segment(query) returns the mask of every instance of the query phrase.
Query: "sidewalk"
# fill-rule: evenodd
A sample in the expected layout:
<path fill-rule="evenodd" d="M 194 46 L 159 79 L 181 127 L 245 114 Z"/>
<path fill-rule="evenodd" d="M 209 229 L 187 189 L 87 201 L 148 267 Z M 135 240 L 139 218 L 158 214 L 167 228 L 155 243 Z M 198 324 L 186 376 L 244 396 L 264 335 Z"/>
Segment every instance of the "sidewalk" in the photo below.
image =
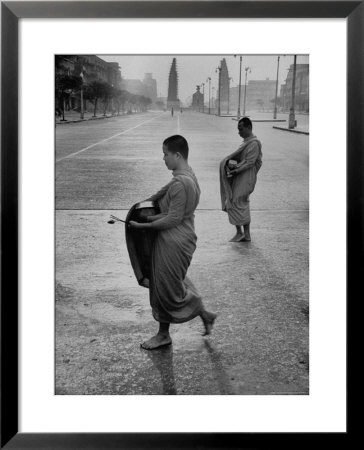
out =
<path fill-rule="evenodd" d="M 302 128 L 304 127 L 297 127 L 293 129 L 288 128 L 288 126 L 284 127 L 276 126 L 271 127 L 278 130 L 286 131 L 294 133 L 309 135 L 309 131 L 304 129 Z"/>
<path fill-rule="evenodd" d="M 134 115 L 139 113 L 128 114 L 124 112 L 120 112 L 119 116 L 117 114 L 113 114 L 107 113 L 104 117 L 103 113 L 98 112 L 96 117 L 93 116 L 93 112 L 84 112 L 84 117 L 85 118 L 81 119 L 80 112 L 72 111 L 65 111 L 65 121 L 62 120 L 62 116 L 60 117 L 56 116 L 55 121 L 57 125 L 82 122 L 84 121 L 105 119 L 114 117 L 120 117 L 126 115 Z"/>

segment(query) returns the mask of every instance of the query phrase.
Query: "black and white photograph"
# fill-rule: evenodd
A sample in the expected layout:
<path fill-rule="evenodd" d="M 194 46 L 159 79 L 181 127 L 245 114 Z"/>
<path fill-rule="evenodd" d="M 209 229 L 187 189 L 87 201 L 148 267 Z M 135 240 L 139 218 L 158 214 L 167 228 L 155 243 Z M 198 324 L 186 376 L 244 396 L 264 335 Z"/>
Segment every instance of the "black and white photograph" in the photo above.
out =
<path fill-rule="evenodd" d="M 55 62 L 55 395 L 309 395 L 309 56 L 305 54 L 165 54 L 161 55 L 83 54 L 56 55 Z"/>

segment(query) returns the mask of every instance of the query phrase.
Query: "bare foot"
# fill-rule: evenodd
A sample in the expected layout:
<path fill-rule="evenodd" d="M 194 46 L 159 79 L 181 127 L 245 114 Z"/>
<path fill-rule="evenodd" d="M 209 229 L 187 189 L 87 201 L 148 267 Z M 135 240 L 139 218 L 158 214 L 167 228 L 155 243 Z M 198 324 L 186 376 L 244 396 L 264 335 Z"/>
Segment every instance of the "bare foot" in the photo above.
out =
<path fill-rule="evenodd" d="M 202 334 L 203 336 L 211 334 L 212 329 L 217 316 L 217 314 L 209 312 L 205 312 L 201 317 L 205 327 L 205 332 Z"/>
<path fill-rule="evenodd" d="M 148 350 L 152 350 L 160 347 L 170 345 L 172 342 L 171 338 L 169 334 L 168 335 L 160 334 L 158 332 L 158 334 L 154 336 L 150 339 L 146 341 L 139 345 L 144 349 Z"/>
<path fill-rule="evenodd" d="M 236 235 L 231 238 L 229 242 L 239 242 L 244 238 L 244 234 L 240 233 L 236 233 Z"/>

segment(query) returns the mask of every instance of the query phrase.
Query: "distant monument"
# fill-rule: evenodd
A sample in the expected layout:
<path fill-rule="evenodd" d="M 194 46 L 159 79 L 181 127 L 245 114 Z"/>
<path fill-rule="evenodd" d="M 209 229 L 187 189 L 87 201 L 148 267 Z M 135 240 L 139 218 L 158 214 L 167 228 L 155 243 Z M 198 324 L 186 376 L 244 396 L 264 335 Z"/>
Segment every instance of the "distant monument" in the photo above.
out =
<path fill-rule="evenodd" d="M 169 75 L 168 95 L 167 100 L 167 109 L 171 110 L 172 106 L 175 110 L 176 109 L 180 108 L 180 102 L 178 98 L 178 79 L 176 63 L 176 58 L 173 58 L 173 59 Z"/>
<path fill-rule="evenodd" d="M 228 111 L 229 109 L 229 98 L 230 82 L 228 70 L 225 58 L 221 60 L 221 81 L 220 79 L 221 87 L 221 93 L 220 97 L 221 105 L 221 112 L 224 111 Z"/>
<path fill-rule="evenodd" d="M 196 92 L 193 94 L 192 99 L 192 109 L 196 110 L 197 111 L 203 110 L 204 100 L 204 96 L 200 91 L 200 87 L 198 84 L 196 87 Z"/>

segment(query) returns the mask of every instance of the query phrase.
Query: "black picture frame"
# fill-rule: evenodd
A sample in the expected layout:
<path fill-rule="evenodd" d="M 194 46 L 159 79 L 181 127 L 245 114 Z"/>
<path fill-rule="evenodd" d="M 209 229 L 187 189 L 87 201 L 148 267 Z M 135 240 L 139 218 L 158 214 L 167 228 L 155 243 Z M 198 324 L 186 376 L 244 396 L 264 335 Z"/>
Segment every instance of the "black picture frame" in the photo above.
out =
<path fill-rule="evenodd" d="M 1 2 L 1 448 L 12 449 L 137 449 L 142 448 L 165 449 L 185 449 L 270 448 L 278 439 L 280 447 L 291 448 L 308 444 L 308 440 L 314 438 L 316 444 L 327 444 L 327 435 L 323 433 L 288 434 L 284 433 L 58 433 L 18 433 L 18 262 L 18 127 L 18 23 L 20 18 L 347 18 L 347 28 L 347 146 L 347 306 L 351 297 L 363 298 L 363 289 L 358 283 L 363 273 L 363 200 L 364 106 L 364 1 L 199 1 L 185 2 L 141 1 L 49 2 L 45 1 L 27 2 Z M 350 430 L 349 425 L 346 433 L 337 433 L 334 440 L 345 448 Z M 329 132 L 333 132 L 345 120 L 338 111 L 338 121 Z"/>

